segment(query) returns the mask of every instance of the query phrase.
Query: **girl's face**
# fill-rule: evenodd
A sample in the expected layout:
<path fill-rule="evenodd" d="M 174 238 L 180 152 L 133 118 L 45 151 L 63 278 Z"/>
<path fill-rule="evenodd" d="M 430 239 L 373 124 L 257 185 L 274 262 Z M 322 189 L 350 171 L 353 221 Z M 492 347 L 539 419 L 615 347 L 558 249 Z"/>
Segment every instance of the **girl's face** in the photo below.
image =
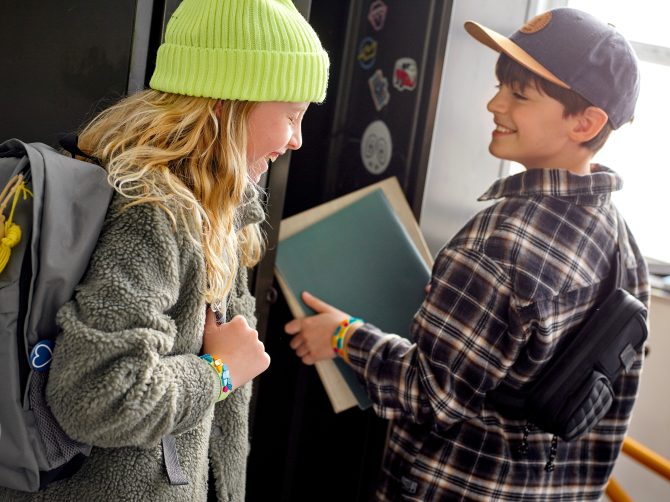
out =
<path fill-rule="evenodd" d="M 261 102 L 252 109 L 248 122 L 248 129 L 247 156 L 249 176 L 256 184 L 267 170 L 269 162 L 273 162 L 288 150 L 297 150 L 302 145 L 301 128 L 301 121 L 310 103 L 276 102 Z"/>

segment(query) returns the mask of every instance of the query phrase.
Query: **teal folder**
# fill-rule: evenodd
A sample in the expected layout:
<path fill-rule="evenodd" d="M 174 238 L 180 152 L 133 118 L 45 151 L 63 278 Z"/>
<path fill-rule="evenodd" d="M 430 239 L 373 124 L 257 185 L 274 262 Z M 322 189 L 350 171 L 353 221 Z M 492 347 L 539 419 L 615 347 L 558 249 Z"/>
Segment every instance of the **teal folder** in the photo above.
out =
<path fill-rule="evenodd" d="M 307 291 L 351 315 L 362 318 L 386 332 L 409 338 L 410 324 L 425 295 L 424 289 L 430 278 L 430 270 L 382 191 L 378 189 L 279 243 L 275 266 L 306 313 L 312 311 L 300 301 L 300 292 Z M 353 372 L 340 358 L 334 361 L 358 401 L 358 406 L 364 409 L 372 405 L 364 388 Z"/>

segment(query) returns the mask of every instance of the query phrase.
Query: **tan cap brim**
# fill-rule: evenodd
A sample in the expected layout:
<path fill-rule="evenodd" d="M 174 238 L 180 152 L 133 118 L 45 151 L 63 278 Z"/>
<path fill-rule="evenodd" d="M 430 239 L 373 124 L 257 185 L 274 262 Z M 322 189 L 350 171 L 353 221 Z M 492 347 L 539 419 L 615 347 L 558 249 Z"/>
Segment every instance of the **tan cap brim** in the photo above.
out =
<path fill-rule="evenodd" d="M 464 25 L 467 32 L 477 40 L 485 45 L 498 52 L 503 52 L 515 61 L 537 75 L 555 84 L 570 90 L 570 86 L 554 75 L 520 47 L 508 38 L 478 23 L 471 21 L 466 21 Z"/>

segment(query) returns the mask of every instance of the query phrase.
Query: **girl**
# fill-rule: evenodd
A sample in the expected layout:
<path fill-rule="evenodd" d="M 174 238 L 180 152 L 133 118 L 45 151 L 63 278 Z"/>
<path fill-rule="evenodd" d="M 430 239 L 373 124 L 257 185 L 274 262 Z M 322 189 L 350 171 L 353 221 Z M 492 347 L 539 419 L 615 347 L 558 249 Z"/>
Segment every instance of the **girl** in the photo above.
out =
<path fill-rule="evenodd" d="M 183 0 L 169 22 L 149 89 L 128 97 L 98 115 L 80 134 L 79 149 L 100 161 L 116 191 L 89 268 L 74 298 L 57 314 L 62 333 L 58 338 L 47 389 L 47 400 L 62 428 L 74 439 L 94 446 L 78 472 L 34 495 L 0 491 L 0 499 L 60 500 L 203 500 L 207 498 L 210 433 L 226 438 L 226 423 L 211 429 L 215 406 L 268 367 L 269 358 L 246 318 L 238 315 L 219 324 L 227 309 L 253 315 L 253 305 L 239 275 L 260 259 L 259 211 L 254 187 L 272 160 L 301 146 L 301 122 L 309 103 L 323 101 L 327 83 L 328 58 L 315 33 L 289 0 Z M 226 457 L 225 449 L 211 454 Z"/>

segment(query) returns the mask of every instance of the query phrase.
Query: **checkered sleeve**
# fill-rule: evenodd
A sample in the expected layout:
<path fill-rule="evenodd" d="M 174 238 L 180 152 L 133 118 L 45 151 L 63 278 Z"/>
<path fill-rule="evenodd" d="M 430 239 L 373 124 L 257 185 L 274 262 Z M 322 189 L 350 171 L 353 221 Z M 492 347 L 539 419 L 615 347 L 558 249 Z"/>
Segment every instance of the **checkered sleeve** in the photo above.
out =
<path fill-rule="evenodd" d="M 446 427 L 477 415 L 481 407 L 485 393 L 496 385 L 507 373 L 525 340 L 523 335 L 512 335 L 507 324 L 510 294 L 509 277 L 503 268 L 481 252 L 470 249 L 455 249 L 445 248 L 437 258 L 433 271 L 430 291 L 413 320 L 411 329 L 414 343 L 395 335 L 388 335 L 367 324 L 358 329 L 349 340 L 348 353 L 352 366 L 364 383 L 377 413 L 384 418 L 405 418 L 417 423 L 434 422 Z"/>

